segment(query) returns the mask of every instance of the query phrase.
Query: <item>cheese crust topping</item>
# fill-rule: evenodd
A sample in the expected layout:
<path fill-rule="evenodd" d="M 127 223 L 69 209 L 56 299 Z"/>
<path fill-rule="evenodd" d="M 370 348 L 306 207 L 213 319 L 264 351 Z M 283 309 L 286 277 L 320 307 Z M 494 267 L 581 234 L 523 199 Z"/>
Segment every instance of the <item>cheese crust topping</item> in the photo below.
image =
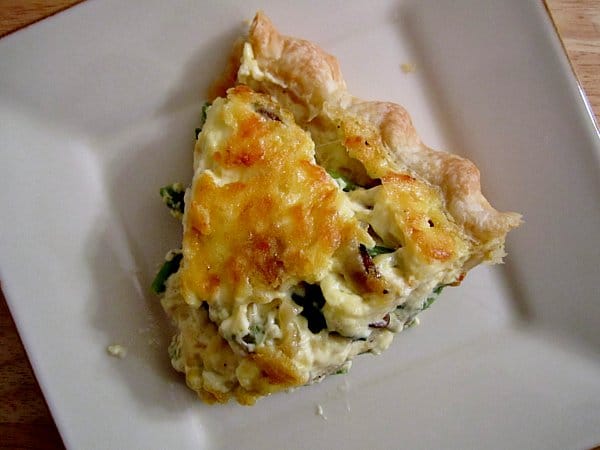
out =
<path fill-rule="evenodd" d="M 231 90 L 226 100 L 219 99 L 212 105 L 205 128 L 196 146 L 200 170 L 191 189 L 189 206 L 184 223 L 182 284 L 192 305 L 204 300 L 211 304 L 216 301 L 233 306 L 251 302 L 266 303 L 302 281 L 314 283 L 328 270 L 333 255 L 342 241 L 365 232 L 349 220 L 349 205 L 335 182 L 314 160 L 314 145 L 308 133 L 296 125 L 291 115 L 265 96 L 255 94 L 243 85 Z"/>

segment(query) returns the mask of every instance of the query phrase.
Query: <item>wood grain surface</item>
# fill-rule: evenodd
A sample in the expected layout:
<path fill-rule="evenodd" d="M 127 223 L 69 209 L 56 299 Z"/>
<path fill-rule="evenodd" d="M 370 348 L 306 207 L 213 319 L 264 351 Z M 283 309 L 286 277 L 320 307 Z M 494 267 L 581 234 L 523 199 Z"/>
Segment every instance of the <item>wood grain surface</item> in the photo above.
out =
<path fill-rule="evenodd" d="M 600 0 L 546 0 L 546 4 L 555 24 L 576 75 L 587 96 L 589 102 L 596 119 L 596 123 L 600 125 Z"/>
<path fill-rule="evenodd" d="M 0 448 L 13 449 L 52 449 L 63 448 L 63 444 L 36 382 L 3 296 L 0 291 Z M 575 72 L 587 95 L 598 124 L 600 116 L 600 0 L 547 0 L 546 5 L 553 19 Z M 71 6 L 81 0 L 0 0 L 0 36 L 3 36 Z"/>

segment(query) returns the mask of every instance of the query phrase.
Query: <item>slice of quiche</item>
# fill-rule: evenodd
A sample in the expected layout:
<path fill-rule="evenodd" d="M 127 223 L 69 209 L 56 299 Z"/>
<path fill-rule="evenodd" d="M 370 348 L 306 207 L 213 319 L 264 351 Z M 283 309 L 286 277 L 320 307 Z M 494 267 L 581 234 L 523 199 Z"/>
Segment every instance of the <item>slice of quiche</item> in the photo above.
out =
<path fill-rule="evenodd" d="M 520 223 L 520 214 L 496 212 L 481 194 L 478 169 L 469 161 L 452 154 L 432 150 L 421 143 L 404 108 L 391 103 L 362 101 L 349 95 L 335 59 L 310 42 L 280 35 L 263 13 L 257 14 L 244 41 L 237 44 L 225 76 L 221 79 L 194 149 L 194 179 L 183 200 L 182 188 L 170 193 L 167 200 L 184 210 L 182 252 L 171 254 L 157 284 L 167 281 L 162 306 L 178 327 L 169 351 L 176 370 L 184 372 L 188 386 L 208 403 L 235 400 L 250 405 L 260 396 L 317 381 L 327 375 L 347 370 L 354 355 L 366 352 L 380 353 L 390 345 L 393 335 L 413 323 L 416 315 L 429 306 L 445 285 L 459 285 L 468 270 L 481 262 L 501 262 L 506 233 Z"/>

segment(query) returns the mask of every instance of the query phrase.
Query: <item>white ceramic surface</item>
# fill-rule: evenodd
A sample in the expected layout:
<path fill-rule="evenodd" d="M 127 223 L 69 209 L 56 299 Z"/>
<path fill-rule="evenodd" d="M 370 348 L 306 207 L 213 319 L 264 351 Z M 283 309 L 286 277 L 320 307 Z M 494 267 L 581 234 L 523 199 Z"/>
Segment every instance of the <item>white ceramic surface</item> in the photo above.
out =
<path fill-rule="evenodd" d="M 373 449 L 396 448 L 580 449 L 600 444 L 600 247 L 597 240 L 600 229 L 600 147 L 598 135 L 541 1 L 485 0 L 328 1 L 324 2 L 108 0 L 90 1 L 0 40 L 0 273 L 5 294 L 37 376 L 68 448 L 237 448 L 284 449 L 319 448 Z M 390 350 L 380 356 L 359 356 L 350 374 L 331 378 L 318 385 L 264 399 L 251 409 L 234 405 L 209 407 L 198 402 L 170 366 L 165 350 L 170 332 L 157 301 L 147 288 L 165 252 L 178 244 L 179 227 L 162 206 L 156 190 L 165 183 L 190 180 L 193 134 L 207 86 L 220 71 L 234 39 L 257 8 L 265 9 L 282 31 L 316 41 L 339 58 L 350 89 L 359 97 L 397 101 L 407 107 L 426 143 L 471 157 L 482 170 L 484 191 L 497 207 L 524 212 L 525 224 L 509 236 L 507 265 L 474 269 L 459 289 L 447 289 L 433 308 L 421 315 L 422 325 L 399 335 Z M 121 360 L 106 355 L 106 345 L 116 342 L 128 347 L 128 356 Z M 415 63 L 416 72 L 404 74 L 401 63 Z M 327 418 L 315 414 L 319 404 Z"/>

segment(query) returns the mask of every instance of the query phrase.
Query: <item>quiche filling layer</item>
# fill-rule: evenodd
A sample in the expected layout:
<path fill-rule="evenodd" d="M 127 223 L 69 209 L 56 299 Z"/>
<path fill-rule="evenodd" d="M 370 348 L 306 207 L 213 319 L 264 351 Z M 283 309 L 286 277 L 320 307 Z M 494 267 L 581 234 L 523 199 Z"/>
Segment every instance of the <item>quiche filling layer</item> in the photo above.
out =
<path fill-rule="evenodd" d="M 315 144 L 308 133 L 295 124 L 293 116 L 267 96 L 240 85 L 212 104 L 195 149 L 195 177 L 187 194 L 184 217 L 183 258 L 180 270 L 169 278 L 163 304 L 180 329 L 171 348 L 174 367 L 185 372 L 188 384 L 207 401 L 226 401 L 232 394 L 242 403 L 252 403 L 256 397 L 303 384 L 344 367 L 349 358 L 364 351 L 382 352 L 390 343 L 392 333 L 401 330 L 423 306 L 436 287 L 456 281 L 471 244 L 444 211 L 439 191 L 410 175 L 392 170 L 362 188 L 339 157 L 330 171 L 316 162 Z"/>
<path fill-rule="evenodd" d="M 418 140 L 406 113 L 391 104 L 362 102 L 348 96 L 334 60 L 311 43 L 280 36 L 261 13 L 254 20 L 248 40 L 235 54 L 232 80 L 206 110 L 203 128 L 197 130 L 192 184 L 187 190 L 177 184 L 160 190 L 166 203 L 183 224 L 182 249 L 169 254 L 152 287 L 163 294 L 162 306 L 178 328 L 169 350 L 174 369 L 185 373 L 186 382 L 206 403 L 225 402 L 234 397 L 241 404 L 252 404 L 261 396 L 320 380 L 327 375 L 347 371 L 353 357 L 364 352 L 380 353 L 390 345 L 393 335 L 414 322 L 416 314 L 428 307 L 445 286 L 459 284 L 468 269 L 481 262 L 501 260 L 505 233 L 520 222 L 519 215 L 494 211 L 480 193 L 476 168 L 466 160 L 424 148 Z"/>

